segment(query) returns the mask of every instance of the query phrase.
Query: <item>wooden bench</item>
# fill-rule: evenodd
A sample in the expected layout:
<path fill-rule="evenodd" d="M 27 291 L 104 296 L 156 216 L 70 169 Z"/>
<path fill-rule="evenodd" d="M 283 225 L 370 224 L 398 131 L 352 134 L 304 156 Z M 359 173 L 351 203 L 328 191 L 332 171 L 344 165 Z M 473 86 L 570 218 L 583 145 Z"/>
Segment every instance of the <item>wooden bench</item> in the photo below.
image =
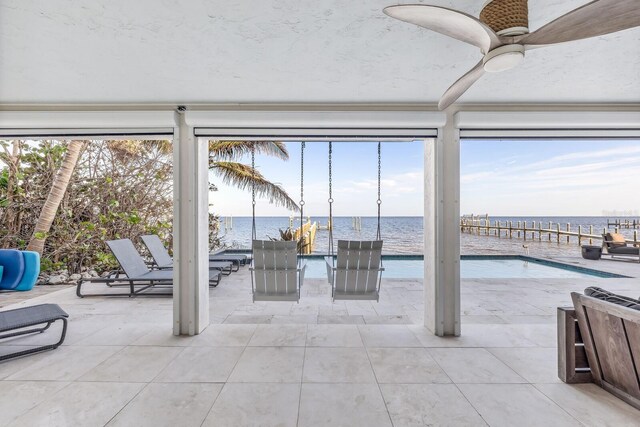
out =
<path fill-rule="evenodd" d="M 575 309 L 572 307 L 558 307 L 557 312 L 558 334 L 558 376 L 563 382 L 570 383 L 583 383 L 594 382 L 589 365 L 581 333 L 579 327 Z"/>
<path fill-rule="evenodd" d="M 62 320 L 63 326 L 60 339 L 57 343 L 19 351 L 0 356 L 0 361 L 48 350 L 55 349 L 63 343 L 66 334 L 68 314 L 55 304 L 42 304 L 39 305 L 21 308 L 0 312 L 0 340 L 33 333 L 41 333 L 48 329 L 55 321 Z"/>
<path fill-rule="evenodd" d="M 640 410 L 640 310 L 626 307 L 578 293 L 571 294 L 575 310 L 560 308 L 558 312 L 558 348 L 559 352 L 558 365 L 559 378 L 568 383 L 593 382 Z M 578 328 L 574 327 L 577 320 Z"/>

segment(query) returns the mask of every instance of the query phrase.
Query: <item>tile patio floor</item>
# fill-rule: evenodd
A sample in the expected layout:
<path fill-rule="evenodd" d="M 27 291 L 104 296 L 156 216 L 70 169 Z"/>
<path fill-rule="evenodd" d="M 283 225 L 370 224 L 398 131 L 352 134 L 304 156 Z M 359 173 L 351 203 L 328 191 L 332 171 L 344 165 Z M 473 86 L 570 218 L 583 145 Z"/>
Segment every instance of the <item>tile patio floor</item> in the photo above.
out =
<path fill-rule="evenodd" d="M 456 338 L 436 338 L 421 326 L 423 313 L 422 283 L 417 280 L 385 280 L 380 303 L 360 302 L 330 303 L 328 286 L 321 280 L 307 280 L 300 303 L 251 303 L 248 269 L 227 277 L 219 287 L 210 291 L 211 325 L 198 337 L 171 336 L 172 302 L 169 298 L 77 298 L 72 288 L 41 296 L 2 309 L 47 302 L 58 303 L 71 315 L 66 343 L 57 350 L 0 364 L 0 425 L 27 426 L 417 426 L 421 425 L 490 426 L 640 426 L 640 412 L 592 384 L 565 385 L 556 376 L 555 307 L 570 305 L 569 292 L 595 284 L 636 298 L 640 293 L 639 279 L 535 280 L 465 280 L 462 285 L 463 336 Z M 11 343 L 25 346 L 51 337 L 51 333 Z M 628 265 L 628 272 L 640 272 L 640 266 Z"/>

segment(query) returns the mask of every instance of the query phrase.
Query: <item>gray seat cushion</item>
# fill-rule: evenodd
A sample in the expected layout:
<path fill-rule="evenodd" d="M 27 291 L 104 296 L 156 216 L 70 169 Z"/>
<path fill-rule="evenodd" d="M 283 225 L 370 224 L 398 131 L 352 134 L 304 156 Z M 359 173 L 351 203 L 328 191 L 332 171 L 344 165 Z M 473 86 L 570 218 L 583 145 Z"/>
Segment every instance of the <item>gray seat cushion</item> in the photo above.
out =
<path fill-rule="evenodd" d="M 616 294 L 613 293 L 598 287 L 589 287 L 585 289 L 584 294 L 588 296 L 612 303 L 633 309 L 640 310 L 640 301 L 632 298 Z"/>
<path fill-rule="evenodd" d="M 608 252 L 611 254 L 628 255 L 640 255 L 640 248 L 631 246 L 619 246 L 617 247 L 612 247 L 608 248 Z"/>

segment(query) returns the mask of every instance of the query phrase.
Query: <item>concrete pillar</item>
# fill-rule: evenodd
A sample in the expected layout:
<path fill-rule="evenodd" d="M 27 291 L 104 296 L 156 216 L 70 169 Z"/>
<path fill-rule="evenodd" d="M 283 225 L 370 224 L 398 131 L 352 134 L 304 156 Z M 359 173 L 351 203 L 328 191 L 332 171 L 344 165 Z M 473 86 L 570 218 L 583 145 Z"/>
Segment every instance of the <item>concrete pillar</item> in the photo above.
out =
<path fill-rule="evenodd" d="M 460 146 L 459 131 L 454 125 L 452 113 L 447 113 L 447 121 L 444 127 L 440 129 L 438 137 L 434 140 L 426 140 L 425 148 L 424 178 L 425 182 L 424 203 L 425 270 L 424 274 L 425 316 L 425 326 L 438 336 L 460 335 L 460 230 L 459 226 L 460 210 L 459 202 L 460 190 Z"/>
<path fill-rule="evenodd" d="M 178 123 L 177 133 L 174 137 L 173 157 L 174 165 L 174 249 L 174 335 L 195 335 L 203 331 L 209 323 L 208 246 L 208 148 L 205 142 L 198 143 L 198 139 L 194 135 L 194 129 L 186 124 L 184 113 L 177 112 L 176 122 Z"/>

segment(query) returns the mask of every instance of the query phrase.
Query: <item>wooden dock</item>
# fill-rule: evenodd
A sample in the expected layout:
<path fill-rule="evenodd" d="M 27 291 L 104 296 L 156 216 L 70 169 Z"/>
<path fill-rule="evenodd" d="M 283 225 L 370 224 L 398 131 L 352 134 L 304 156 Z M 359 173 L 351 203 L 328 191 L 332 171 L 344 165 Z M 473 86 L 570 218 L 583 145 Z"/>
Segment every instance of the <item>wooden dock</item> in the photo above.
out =
<path fill-rule="evenodd" d="M 313 248 L 315 241 L 316 234 L 318 227 L 317 222 L 311 222 L 308 217 L 308 221 L 301 226 L 294 230 L 294 240 L 300 242 L 302 254 L 310 254 L 313 252 Z"/>
<path fill-rule="evenodd" d="M 327 225 L 325 226 L 319 223 L 317 223 L 317 230 L 330 230 L 331 228 L 331 221 L 327 219 Z M 289 228 L 293 229 L 294 228 L 294 224 L 296 221 L 300 221 L 300 217 L 289 216 Z M 306 222 L 311 222 L 311 218 L 312 217 L 308 216 L 306 218 Z"/>
<path fill-rule="evenodd" d="M 606 228 L 596 231 L 593 225 L 572 227 L 570 223 L 564 224 L 550 222 L 546 223 L 531 221 L 491 221 L 488 215 L 478 216 L 462 216 L 460 222 L 461 232 L 471 234 L 523 239 L 525 241 L 544 241 L 569 244 L 573 241 L 579 245 L 586 244 L 593 244 L 595 240 L 601 242 L 605 233 L 612 231 L 618 233 L 620 228 L 615 226 L 613 231 Z M 634 229 L 632 239 L 626 239 L 628 244 L 638 245 L 638 230 Z"/>

